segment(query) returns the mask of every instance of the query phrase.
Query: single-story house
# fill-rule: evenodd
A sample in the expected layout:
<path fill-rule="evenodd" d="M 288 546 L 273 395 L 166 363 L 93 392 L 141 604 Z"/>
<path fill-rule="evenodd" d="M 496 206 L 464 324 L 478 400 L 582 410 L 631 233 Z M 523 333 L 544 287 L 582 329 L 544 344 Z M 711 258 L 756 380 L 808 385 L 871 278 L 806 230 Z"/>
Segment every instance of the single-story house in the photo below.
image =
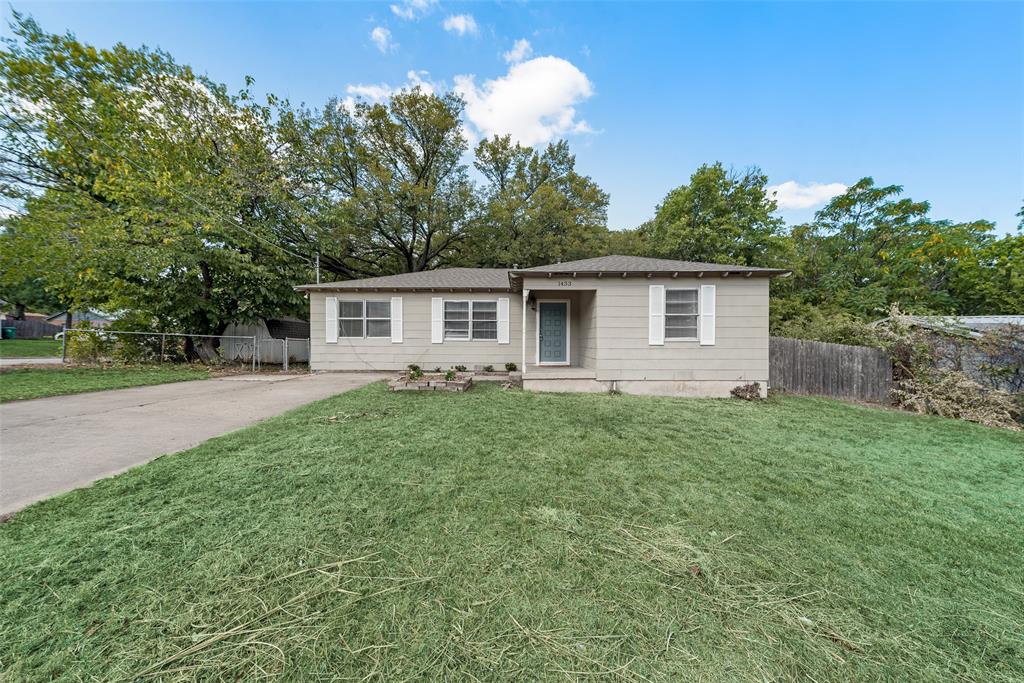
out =
<path fill-rule="evenodd" d="M 109 326 L 113 321 L 103 314 L 89 310 L 72 312 L 71 317 L 71 327 L 79 327 L 83 323 L 87 322 L 92 328 L 104 328 Z M 62 311 L 46 317 L 48 323 L 62 327 L 66 324 L 68 311 Z"/>
<path fill-rule="evenodd" d="M 303 285 L 295 288 L 307 294 L 310 304 L 310 369 L 324 371 L 399 371 L 414 363 L 426 370 L 463 365 L 471 369 L 515 363 L 522 373 L 525 390 L 580 391 L 726 397 L 735 386 L 757 382 L 766 390 L 769 374 L 769 284 L 771 277 L 789 275 L 786 270 L 624 256 L 608 256 L 522 269 L 451 268 L 339 282 Z"/>

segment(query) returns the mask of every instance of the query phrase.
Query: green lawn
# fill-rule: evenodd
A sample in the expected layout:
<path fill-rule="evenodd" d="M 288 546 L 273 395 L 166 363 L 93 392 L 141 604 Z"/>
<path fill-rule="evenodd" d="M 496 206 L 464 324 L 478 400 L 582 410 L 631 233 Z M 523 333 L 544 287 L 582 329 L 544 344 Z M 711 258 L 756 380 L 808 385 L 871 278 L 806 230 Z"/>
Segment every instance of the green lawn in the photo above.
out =
<path fill-rule="evenodd" d="M 49 339 L 18 339 L 8 340 L 0 340 L 0 357 L 55 357 L 60 355 L 61 345 L 60 341 Z"/>
<path fill-rule="evenodd" d="M 31 368 L 8 370 L 0 373 L 0 402 L 79 393 L 91 391 L 124 388 L 206 378 L 210 375 L 206 370 L 183 366 L 164 366 L 160 367 L 91 368 Z"/>
<path fill-rule="evenodd" d="M 9 680 L 242 680 L 274 678 L 289 680 L 849 680 L 1020 681 L 1024 675 L 1024 436 L 965 423 L 805 398 L 774 399 L 766 403 L 596 395 L 530 394 L 487 385 L 463 394 L 388 393 L 376 385 L 317 403 L 27 509 L 0 526 L 0 662 Z"/>

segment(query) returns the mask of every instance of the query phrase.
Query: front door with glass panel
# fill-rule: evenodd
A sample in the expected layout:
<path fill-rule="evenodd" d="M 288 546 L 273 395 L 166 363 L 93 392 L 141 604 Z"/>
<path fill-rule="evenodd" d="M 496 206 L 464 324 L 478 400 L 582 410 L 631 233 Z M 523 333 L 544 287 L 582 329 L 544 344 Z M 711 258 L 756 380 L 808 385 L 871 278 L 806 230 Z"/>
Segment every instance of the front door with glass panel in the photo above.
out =
<path fill-rule="evenodd" d="M 569 360 L 568 337 L 568 302 L 552 302 L 540 301 L 538 305 L 538 359 L 540 364 L 568 364 Z"/>

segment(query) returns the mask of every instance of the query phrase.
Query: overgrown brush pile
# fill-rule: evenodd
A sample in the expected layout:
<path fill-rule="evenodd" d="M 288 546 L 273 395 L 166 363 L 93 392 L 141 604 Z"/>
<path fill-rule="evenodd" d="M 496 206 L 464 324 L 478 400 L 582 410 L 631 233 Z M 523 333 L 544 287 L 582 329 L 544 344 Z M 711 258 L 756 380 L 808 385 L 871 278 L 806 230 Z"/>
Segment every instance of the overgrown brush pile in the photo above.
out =
<path fill-rule="evenodd" d="M 892 394 L 893 405 L 914 412 L 955 418 L 992 426 L 1019 430 L 1024 428 L 1024 329 L 1012 325 L 987 331 L 979 335 L 957 325 L 953 316 L 947 329 L 924 329 L 911 323 L 910 318 L 894 305 L 883 324 L 870 324 L 846 312 L 828 316 L 820 314 L 790 321 L 776 328 L 775 333 L 796 338 L 885 349 L 893 361 L 895 389 Z"/>
<path fill-rule="evenodd" d="M 938 370 L 915 379 L 904 380 L 892 393 L 894 404 L 909 411 L 965 420 L 988 426 L 1022 430 L 1020 402 L 1005 391 L 989 389 L 972 380 L 960 371 Z"/>

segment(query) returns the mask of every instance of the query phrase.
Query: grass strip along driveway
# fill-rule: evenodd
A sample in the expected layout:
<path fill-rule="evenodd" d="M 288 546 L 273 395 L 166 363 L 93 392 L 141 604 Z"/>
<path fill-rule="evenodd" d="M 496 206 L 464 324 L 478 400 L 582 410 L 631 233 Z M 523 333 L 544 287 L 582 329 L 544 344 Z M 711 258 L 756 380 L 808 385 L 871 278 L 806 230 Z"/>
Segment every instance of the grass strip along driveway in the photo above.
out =
<path fill-rule="evenodd" d="M 91 679 L 337 679 L 566 680 L 597 676 L 619 680 L 904 679 L 1009 681 L 1024 678 L 1024 437 L 976 425 L 813 399 L 789 398 L 760 403 L 599 395 L 532 394 L 484 385 L 464 394 L 387 393 L 379 384 L 328 399 L 22 511 L 0 528 L 0 662 L 10 680 Z"/>
<path fill-rule="evenodd" d="M 51 357 L 58 357 L 61 352 L 61 342 L 50 339 L 15 339 L 11 340 L 0 340 L 0 357 L 24 357 L 28 358 Z"/>
<path fill-rule="evenodd" d="M 209 374 L 206 369 L 183 366 L 147 366 L 141 367 L 107 368 L 38 368 L 14 369 L 0 372 L 0 402 L 73 394 L 92 391 L 135 387 L 208 378 Z"/>

